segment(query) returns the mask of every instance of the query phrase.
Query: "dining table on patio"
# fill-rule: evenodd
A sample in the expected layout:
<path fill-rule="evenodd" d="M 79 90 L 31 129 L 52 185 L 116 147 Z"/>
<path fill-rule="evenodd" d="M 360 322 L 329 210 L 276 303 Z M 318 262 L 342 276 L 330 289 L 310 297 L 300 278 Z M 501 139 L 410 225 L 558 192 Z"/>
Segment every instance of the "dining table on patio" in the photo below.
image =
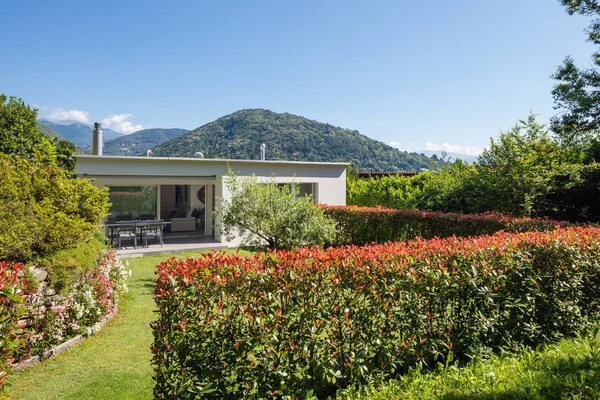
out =
<path fill-rule="evenodd" d="M 140 242 L 144 242 L 144 247 L 148 247 L 148 238 L 152 238 L 159 241 L 161 246 L 163 245 L 163 231 L 165 227 L 172 223 L 170 221 L 156 220 L 134 220 L 132 221 L 122 221 L 110 222 L 105 224 L 107 237 L 110 241 L 112 246 L 118 244 L 118 248 L 121 248 L 122 240 L 129 240 L 133 242 L 133 248 L 137 247 L 138 237 Z"/>

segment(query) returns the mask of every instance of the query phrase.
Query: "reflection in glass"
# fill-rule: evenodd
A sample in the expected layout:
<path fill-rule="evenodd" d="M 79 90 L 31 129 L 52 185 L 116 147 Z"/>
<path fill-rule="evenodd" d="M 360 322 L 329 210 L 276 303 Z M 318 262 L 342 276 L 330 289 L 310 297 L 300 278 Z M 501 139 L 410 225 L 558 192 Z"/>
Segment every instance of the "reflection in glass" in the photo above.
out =
<path fill-rule="evenodd" d="M 134 220 L 151 220 L 156 219 L 157 199 L 157 186 L 111 186 L 109 189 L 109 198 L 111 203 L 110 213 L 108 219 L 109 222 Z"/>

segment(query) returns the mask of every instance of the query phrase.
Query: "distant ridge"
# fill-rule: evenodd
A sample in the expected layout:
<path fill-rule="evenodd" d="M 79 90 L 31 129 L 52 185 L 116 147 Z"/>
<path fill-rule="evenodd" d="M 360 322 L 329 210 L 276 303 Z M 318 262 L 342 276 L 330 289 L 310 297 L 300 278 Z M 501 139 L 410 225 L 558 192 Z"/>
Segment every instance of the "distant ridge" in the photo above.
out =
<path fill-rule="evenodd" d="M 473 163 L 477 161 L 478 156 L 469 155 L 460 153 L 452 152 L 445 152 L 446 158 L 453 162 L 459 159 L 465 161 L 469 163 Z M 442 157 L 443 150 L 421 150 L 416 153 L 427 155 L 425 156 L 431 157 L 434 155 L 441 159 Z"/>
<path fill-rule="evenodd" d="M 92 140 L 92 133 L 93 129 L 91 125 L 78 122 L 70 123 L 71 121 L 50 121 L 46 119 L 39 119 L 38 124 L 49 127 L 61 135 L 65 139 L 71 142 L 81 148 L 91 148 Z M 103 128 L 103 142 L 105 143 L 110 140 L 111 140 L 124 135 L 122 133 L 116 132 L 110 129 Z"/>
<path fill-rule="evenodd" d="M 103 149 L 103 154 L 108 155 L 117 155 L 126 156 L 145 155 L 148 150 L 165 142 L 190 131 L 176 128 L 168 129 L 154 128 L 142 130 L 136 132 L 128 135 L 124 135 L 106 142 Z"/>
<path fill-rule="evenodd" d="M 40 131 L 43 135 L 60 140 L 65 140 L 64 137 L 57 132 L 49 126 L 38 122 L 36 126 Z"/>
<path fill-rule="evenodd" d="M 200 151 L 208 158 L 247 159 L 260 159 L 260 143 L 266 143 L 266 160 L 314 161 L 319 162 L 347 162 L 364 171 L 392 172 L 397 171 L 418 171 L 422 169 L 430 169 L 436 166 L 433 160 L 423 155 L 401 151 L 384 143 L 367 137 L 354 130 L 350 130 L 287 113 L 278 113 L 263 109 L 246 109 L 232 113 L 152 148 L 154 156 L 192 157 L 194 153 Z"/>

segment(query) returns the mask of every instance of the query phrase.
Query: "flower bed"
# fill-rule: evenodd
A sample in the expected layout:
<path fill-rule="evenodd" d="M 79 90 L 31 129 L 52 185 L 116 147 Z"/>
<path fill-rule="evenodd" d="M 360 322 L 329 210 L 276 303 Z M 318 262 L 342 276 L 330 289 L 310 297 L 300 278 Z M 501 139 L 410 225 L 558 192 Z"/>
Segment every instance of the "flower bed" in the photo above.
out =
<path fill-rule="evenodd" d="M 0 262 L 0 396 L 2 392 L 2 377 L 7 373 L 10 367 L 29 357 L 42 354 L 51 347 L 88 330 L 103 318 L 114 313 L 117 294 L 127 292 L 125 280 L 129 274 L 115 252 L 111 251 L 103 255 L 98 261 L 95 268 L 82 275 L 71 288 L 68 295 L 59 295 L 47 287 L 45 281 L 46 277 L 43 271 L 33 270 L 43 277 L 37 279 L 32 272 L 20 263 L 12 263 Z"/>
<path fill-rule="evenodd" d="M 451 238 L 323 249 L 307 248 L 296 251 L 279 251 L 253 257 L 238 257 L 215 253 L 181 261 L 172 259 L 159 265 L 155 298 L 159 311 L 158 320 L 151 325 L 154 333 L 155 398 L 262 398 L 287 395 L 326 398 L 342 387 L 366 382 L 370 379 L 394 377 L 416 364 L 431 366 L 444 361 L 450 351 L 458 360 L 485 351 L 537 344 L 572 334 L 597 317 L 600 310 L 600 229 L 574 227 L 552 231 L 518 234 L 505 232 L 474 238 Z"/>
<path fill-rule="evenodd" d="M 319 206 L 324 209 L 325 213 L 337 221 L 339 229 L 338 237 L 334 245 L 351 244 L 361 245 L 369 243 L 384 243 L 388 241 L 395 241 L 408 240 L 418 237 L 425 238 L 459 236 L 475 236 L 494 233 L 501 230 L 512 232 L 543 231 L 552 229 L 556 226 L 567 227 L 568 223 L 546 219 L 518 217 L 513 217 L 498 213 L 472 214 L 463 214 L 391 209 L 380 207 L 339 206 Z"/>

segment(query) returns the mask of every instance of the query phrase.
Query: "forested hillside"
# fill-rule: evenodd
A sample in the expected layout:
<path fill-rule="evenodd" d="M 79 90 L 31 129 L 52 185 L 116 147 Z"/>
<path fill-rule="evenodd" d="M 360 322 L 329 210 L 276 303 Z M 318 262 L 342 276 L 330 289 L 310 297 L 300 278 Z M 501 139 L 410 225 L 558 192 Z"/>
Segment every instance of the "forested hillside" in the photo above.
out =
<path fill-rule="evenodd" d="M 40 131 L 43 135 L 61 140 L 64 140 L 64 137 L 54 130 L 54 129 L 49 126 L 38 122 L 36 126 Z"/>
<path fill-rule="evenodd" d="M 432 168 L 434 162 L 426 156 L 404 152 L 376 140 L 371 139 L 354 130 L 345 129 L 287 113 L 278 113 L 262 109 L 246 109 L 230 114 L 153 148 L 154 156 L 169 156 L 192 157 L 195 152 L 201 152 L 208 158 L 245 159 L 260 159 L 260 143 L 266 143 L 266 160 L 280 160 L 330 162 L 348 162 L 364 171 L 412 171 Z"/>

